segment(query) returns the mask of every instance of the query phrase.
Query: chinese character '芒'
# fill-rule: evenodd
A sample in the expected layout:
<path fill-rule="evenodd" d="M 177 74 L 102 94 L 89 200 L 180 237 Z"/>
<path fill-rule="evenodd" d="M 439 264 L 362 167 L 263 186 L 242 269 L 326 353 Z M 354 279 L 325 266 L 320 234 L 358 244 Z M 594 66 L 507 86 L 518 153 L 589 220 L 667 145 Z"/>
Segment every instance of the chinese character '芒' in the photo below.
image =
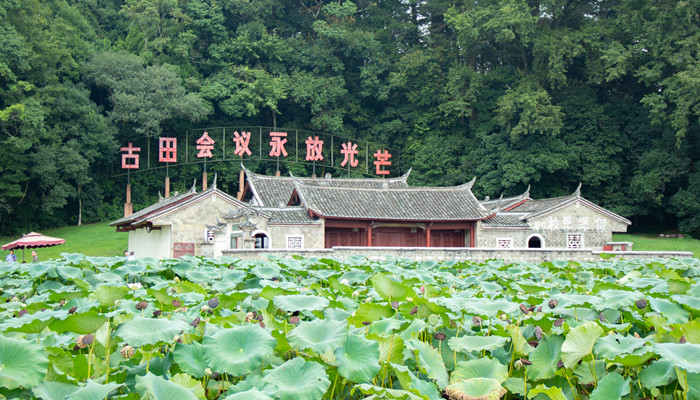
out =
<path fill-rule="evenodd" d="M 242 157 L 244 153 L 249 156 L 253 155 L 249 149 L 249 144 L 252 133 L 243 131 L 240 134 L 235 130 L 233 140 L 235 144 L 235 149 L 234 154 Z"/>
<path fill-rule="evenodd" d="M 270 132 L 271 140 L 270 142 L 271 150 L 268 155 L 275 157 L 281 156 L 282 154 L 285 158 L 288 154 L 284 146 L 287 141 L 286 136 L 287 138 L 287 132 Z"/>
<path fill-rule="evenodd" d="M 161 137 L 159 140 L 159 162 L 177 162 L 177 138 Z"/>
<path fill-rule="evenodd" d="M 313 137 L 309 136 L 306 141 L 307 148 L 306 161 L 319 161 L 323 160 L 322 150 L 324 141 L 320 140 L 318 136 Z"/>
<path fill-rule="evenodd" d="M 197 155 L 198 158 L 208 157 L 209 158 L 213 157 L 212 150 L 213 150 L 215 141 L 209 137 L 208 132 L 205 131 L 201 137 L 196 141 L 197 145 L 196 147 L 199 151 Z"/>
<path fill-rule="evenodd" d="M 138 153 L 141 150 L 140 147 L 133 147 L 132 143 L 130 142 L 127 147 L 121 147 L 120 151 L 128 153 L 122 154 L 122 169 L 139 169 L 139 155 L 134 153 Z M 133 163 L 129 163 L 128 160 L 133 160 Z"/>
<path fill-rule="evenodd" d="M 374 163 L 376 167 L 376 174 L 381 175 L 389 175 L 390 171 L 381 169 L 382 166 L 390 166 L 392 162 L 388 160 L 391 158 L 391 154 L 386 150 L 382 152 L 378 150 L 373 156 L 377 159 Z"/>
<path fill-rule="evenodd" d="M 359 161 L 354 158 L 358 154 L 357 145 L 350 142 L 347 143 L 342 143 L 341 149 L 340 153 L 344 155 L 344 159 L 341 163 L 341 166 L 345 166 L 349 162 L 351 167 L 355 167 L 358 165 Z"/>

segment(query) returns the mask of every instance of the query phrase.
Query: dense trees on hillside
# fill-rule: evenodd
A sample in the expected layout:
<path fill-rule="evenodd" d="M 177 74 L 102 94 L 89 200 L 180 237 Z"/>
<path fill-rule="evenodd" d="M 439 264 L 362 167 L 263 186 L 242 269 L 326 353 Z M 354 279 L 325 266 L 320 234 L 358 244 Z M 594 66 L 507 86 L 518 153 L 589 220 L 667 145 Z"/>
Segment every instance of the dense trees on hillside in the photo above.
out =
<path fill-rule="evenodd" d="M 520 193 L 531 183 L 534 197 L 566 194 L 582 181 L 586 197 L 633 219 L 637 226 L 662 226 L 700 235 L 700 163 L 700 1 L 604 0 L 496 0 L 492 1 L 398 0 L 7 0 L 0 3 L 0 143 L 0 233 L 11 233 L 52 225 L 109 219 L 120 216 L 124 179 L 110 177 L 118 148 L 129 140 L 166 133 L 178 135 L 195 126 L 246 124 L 310 129 L 377 141 L 401 150 L 404 164 L 414 167 L 412 185 L 452 185 L 478 177 L 474 192 L 481 196 Z M 133 199 L 144 206 L 157 193 L 163 174 L 144 172 L 132 177 L 141 186 Z M 236 190 L 238 165 L 213 165 L 224 188 Z M 200 169 L 183 167 L 171 173 L 176 190 L 189 186 Z"/>

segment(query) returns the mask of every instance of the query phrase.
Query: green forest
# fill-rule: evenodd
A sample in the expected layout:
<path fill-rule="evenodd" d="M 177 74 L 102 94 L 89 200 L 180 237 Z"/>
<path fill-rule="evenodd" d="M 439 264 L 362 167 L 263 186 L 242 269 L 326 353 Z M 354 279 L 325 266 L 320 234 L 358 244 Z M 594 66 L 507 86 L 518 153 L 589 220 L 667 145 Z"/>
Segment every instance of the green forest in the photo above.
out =
<path fill-rule="evenodd" d="M 0 4 L 0 142 L 0 234 L 12 234 L 54 226 L 111 220 L 122 216 L 126 179 L 113 173 L 120 146 L 140 137 L 181 136 L 191 128 L 242 124 L 304 129 L 377 142 L 401 150 L 402 163 L 413 168 L 409 184 L 435 186 L 461 184 L 477 176 L 474 192 L 478 197 L 520 194 L 530 185 L 532 198 L 570 194 L 581 181 L 583 196 L 633 220 L 633 230 L 676 230 L 700 237 L 700 0 L 491 0 L 370 0 L 342 1 L 311 0 L 3 0 Z M 135 210 L 154 202 L 163 186 L 163 171 L 145 171 L 132 175 Z M 238 162 L 211 164 L 209 171 L 218 175 L 219 186 L 233 195 L 238 188 Z M 199 165 L 171 169 L 174 190 L 184 190 L 202 176 Z M 298 165 L 283 165 L 283 173 L 309 174 Z M 273 173 L 275 165 L 250 164 L 256 172 Z"/>

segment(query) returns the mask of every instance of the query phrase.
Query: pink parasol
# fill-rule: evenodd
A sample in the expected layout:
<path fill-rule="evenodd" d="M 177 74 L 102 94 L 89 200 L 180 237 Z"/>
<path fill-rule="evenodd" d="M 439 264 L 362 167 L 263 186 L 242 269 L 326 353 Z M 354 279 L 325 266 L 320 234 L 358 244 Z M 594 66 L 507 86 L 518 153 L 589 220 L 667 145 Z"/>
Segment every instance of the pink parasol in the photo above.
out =
<path fill-rule="evenodd" d="M 46 236 L 35 232 L 30 233 L 25 235 L 21 238 L 6 244 L 1 247 L 3 251 L 6 250 L 21 248 L 23 249 L 23 260 L 24 258 L 24 248 L 35 248 L 56 246 L 65 243 L 65 239 Z"/>

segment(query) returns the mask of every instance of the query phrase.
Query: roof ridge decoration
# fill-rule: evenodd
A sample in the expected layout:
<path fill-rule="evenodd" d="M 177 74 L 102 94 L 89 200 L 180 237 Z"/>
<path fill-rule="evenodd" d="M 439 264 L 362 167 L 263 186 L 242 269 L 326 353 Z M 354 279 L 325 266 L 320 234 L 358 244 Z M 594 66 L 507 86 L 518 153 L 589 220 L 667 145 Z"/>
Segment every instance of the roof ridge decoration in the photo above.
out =
<path fill-rule="evenodd" d="M 574 193 L 574 196 L 577 198 L 581 198 L 581 192 L 582 182 L 579 182 L 579 184 L 577 188 Z"/>
<path fill-rule="evenodd" d="M 217 185 L 217 173 L 215 173 L 211 187 L 212 189 L 216 189 Z"/>
<path fill-rule="evenodd" d="M 191 193 L 196 193 L 196 177 L 193 181 L 193 184 L 189 191 Z"/>

